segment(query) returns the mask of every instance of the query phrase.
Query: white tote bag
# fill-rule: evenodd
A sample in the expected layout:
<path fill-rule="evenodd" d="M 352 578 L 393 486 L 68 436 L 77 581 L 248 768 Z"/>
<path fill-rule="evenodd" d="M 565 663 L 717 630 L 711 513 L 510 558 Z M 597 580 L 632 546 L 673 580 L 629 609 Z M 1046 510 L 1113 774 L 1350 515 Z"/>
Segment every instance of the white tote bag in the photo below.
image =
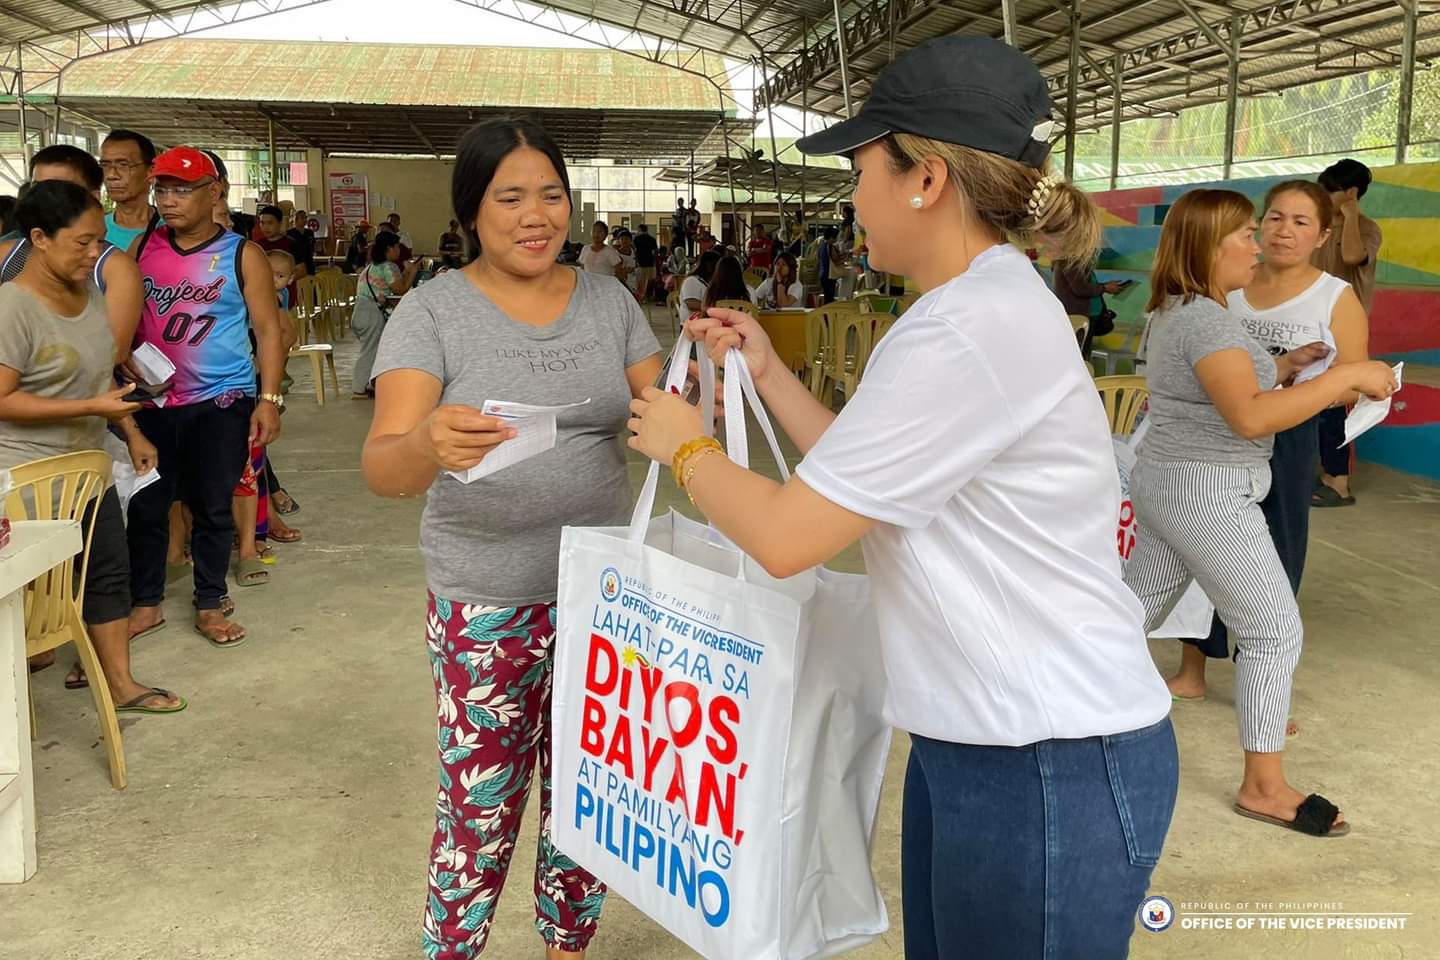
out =
<path fill-rule="evenodd" d="M 1117 542 L 1123 564 L 1128 563 L 1139 534 L 1139 527 L 1130 494 L 1131 476 L 1137 459 L 1136 452 L 1150 422 L 1146 418 L 1129 438 L 1112 437 L 1122 491 L 1117 538 Z M 1202 638 L 1209 637 L 1215 608 L 1199 584 L 1193 580 L 1165 621 L 1158 627 L 1150 632 L 1149 637 L 1158 639 Z"/>
<path fill-rule="evenodd" d="M 886 908 L 869 870 L 873 831 L 892 731 L 882 718 L 883 680 L 877 661 L 877 624 L 866 577 L 815 569 L 782 581 L 774 579 L 715 530 L 673 512 L 651 519 L 660 466 L 652 464 L 629 528 L 566 528 L 562 537 L 552 703 L 552 839 L 558 848 L 708 960 L 794 960 L 835 956 L 871 940 L 888 928 Z M 743 401 L 749 399 L 784 476 L 789 471 L 738 353 L 725 378 L 729 456 L 748 464 Z M 669 387 L 682 385 L 692 344 L 683 334 L 671 359 Z M 702 408 L 713 423 L 714 368 L 701 352 Z"/>

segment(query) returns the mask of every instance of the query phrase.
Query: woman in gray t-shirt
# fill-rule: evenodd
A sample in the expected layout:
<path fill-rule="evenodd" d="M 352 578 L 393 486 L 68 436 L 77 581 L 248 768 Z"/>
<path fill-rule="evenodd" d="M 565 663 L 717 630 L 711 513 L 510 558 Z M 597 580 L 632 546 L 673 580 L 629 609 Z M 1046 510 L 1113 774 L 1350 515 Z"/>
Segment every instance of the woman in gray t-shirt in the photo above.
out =
<path fill-rule="evenodd" d="M 1192 581 L 1199 581 L 1236 640 L 1236 702 L 1245 759 L 1235 810 L 1245 816 L 1319 836 L 1342 836 L 1349 828 L 1334 805 L 1319 795 L 1306 796 L 1287 783 L 1281 761 L 1293 674 L 1301 649 L 1302 629 L 1298 607 L 1259 506 L 1271 483 L 1269 461 L 1274 434 L 1307 420 L 1353 390 L 1380 399 L 1397 388 L 1388 365 L 1372 362 L 1336 364 L 1315 379 L 1280 390 L 1302 367 L 1325 356 L 1322 344 L 1310 344 L 1273 359 L 1225 307 L 1227 295 L 1250 281 L 1258 252 L 1253 205 L 1241 194 L 1217 190 L 1195 190 L 1183 196 L 1168 212 L 1155 258 L 1150 309 L 1153 313 L 1148 352 L 1151 426 L 1140 447 L 1131 491 L 1141 532 L 1124 577 L 1147 609 L 1146 632 L 1161 624 Z"/>
<path fill-rule="evenodd" d="M 112 376 L 117 346 L 107 316 L 106 302 L 91 279 L 106 231 L 100 203 L 84 187 L 64 180 L 36 182 L 17 206 L 16 215 L 32 248 L 20 276 L 0 286 L 0 468 L 101 447 L 107 421 L 117 422 L 126 438 L 136 472 L 143 473 L 155 468 L 156 452 L 131 417 L 141 406 L 121 399 L 131 387 L 116 388 Z M 187 701 L 163 689 L 138 683 L 131 674 L 129 621 L 131 606 L 128 544 L 118 497 L 112 486 L 82 518 L 91 548 L 81 611 L 117 711 L 155 714 L 183 711 Z M 96 679 L 84 676 L 76 666 L 71 684 L 84 685 Z"/>
<path fill-rule="evenodd" d="M 404 297 L 384 331 L 374 370 L 378 400 L 362 463 L 370 489 L 384 496 L 428 496 L 420 533 L 430 593 L 427 632 L 439 713 L 440 789 L 422 937 L 431 955 L 469 956 L 486 942 L 494 904 L 508 869 L 532 775 L 540 767 L 542 820 L 550 816 L 549 690 L 561 527 L 624 524 L 632 501 L 620 437 L 631 401 L 660 375 L 659 345 L 636 299 L 612 276 L 588 273 L 555 262 L 567 239 L 571 208 L 565 165 L 555 142 L 533 122 L 496 120 L 472 127 L 459 145 L 452 190 L 455 211 L 479 256 L 464 269 L 445 273 Z M 542 825 L 535 881 L 536 923 L 551 958 L 582 956 L 597 927 L 605 887 L 552 846 Z M 487 400 L 567 407 L 559 412 L 554 447 L 468 482 L 457 479 L 517 436 L 510 422 L 480 412 Z"/>

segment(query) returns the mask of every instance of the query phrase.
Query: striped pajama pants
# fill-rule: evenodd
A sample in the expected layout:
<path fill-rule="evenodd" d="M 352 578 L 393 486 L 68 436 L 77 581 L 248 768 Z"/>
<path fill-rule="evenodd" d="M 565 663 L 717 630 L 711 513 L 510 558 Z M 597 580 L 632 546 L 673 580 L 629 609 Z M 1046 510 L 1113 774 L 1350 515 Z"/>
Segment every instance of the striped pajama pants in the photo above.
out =
<path fill-rule="evenodd" d="M 1239 467 L 1196 462 L 1151 462 L 1141 459 L 1133 471 L 1131 493 L 1141 532 L 1125 570 L 1125 581 L 1145 607 L 1147 633 L 1163 622 L 1193 579 L 1206 591 L 1236 643 L 1236 701 L 1242 749 L 1252 752 L 1274 753 L 1283 750 L 1293 677 L 1301 650 L 1303 631 L 1296 601 L 1259 505 L 1271 487 L 1269 466 Z"/>

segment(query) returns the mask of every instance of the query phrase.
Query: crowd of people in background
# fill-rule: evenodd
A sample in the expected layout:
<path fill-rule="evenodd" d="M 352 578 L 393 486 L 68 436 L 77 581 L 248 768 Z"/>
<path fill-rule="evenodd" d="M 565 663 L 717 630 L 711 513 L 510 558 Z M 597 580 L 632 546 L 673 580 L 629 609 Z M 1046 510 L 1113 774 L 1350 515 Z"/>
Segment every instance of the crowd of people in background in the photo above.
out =
<path fill-rule="evenodd" d="M 218 155 L 181 146 L 160 154 L 145 134 L 115 129 L 102 141 L 99 159 L 72 145 L 52 145 L 34 153 L 0 257 L 0 467 L 90 449 L 106 449 L 148 481 L 124 495 L 113 485 L 85 518 L 93 539 L 82 611 L 118 712 L 165 714 L 185 709 L 185 697 L 136 680 L 130 668 L 130 644 L 167 626 L 164 602 L 169 588 L 189 579 L 192 612 L 181 618 L 214 647 L 228 650 L 247 639 L 226 580 L 232 572 L 238 587 L 264 584 L 275 557 L 271 544 L 298 542 L 303 536 L 279 518 L 299 508 L 279 483 L 265 450 L 280 433 L 285 357 L 297 334 L 286 312 L 296 280 L 314 271 L 315 238 L 303 210 L 288 218 L 278 207 L 264 206 L 251 222 L 228 210 L 228 175 Z M 90 680 L 77 662 L 66 677 L 67 688 L 85 688 Z M 31 670 L 49 667 L 54 655 L 40 655 Z"/>
<path fill-rule="evenodd" d="M 67 143 L 45 147 L 33 154 L 19 196 L 0 199 L 0 467 L 91 448 L 107 448 L 141 476 L 155 471 L 159 479 L 122 498 L 112 485 L 92 518 L 95 529 L 84 614 L 119 712 L 165 714 L 186 708 L 185 697 L 136 680 L 130 669 L 129 645 L 166 627 L 165 594 L 184 580 L 191 580 L 194 630 L 220 650 L 240 645 L 247 637 L 226 580 L 246 588 L 268 583 L 277 555 L 273 545 L 300 542 L 304 535 L 284 520 L 300 508 L 280 482 L 269 452 L 290 383 L 283 365 L 299 334 L 291 316 L 302 280 L 319 272 L 325 214 L 285 204 L 259 203 L 251 215 L 230 207 L 231 184 L 221 157 L 182 146 L 161 154 L 145 134 L 117 128 L 102 140 L 98 157 Z M 375 397 L 370 369 L 392 306 L 419 280 L 463 266 L 468 254 L 459 221 L 452 220 L 437 242 L 434 262 L 418 257 L 397 211 L 378 224 L 357 223 L 339 265 L 358 276 L 352 328 L 361 344 L 351 391 L 356 400 Z M 630 284 L 652 284 L 664 255 L 644 228 L 627 249 Z M 146 381 L 153 370 L 130 363 L 131 350 L 149 344 L 176 368 L 161 384 Z M 77 661 L 64 679 L 66 687 L 82 690 L 90 681 Z M 33 659 L 32 672 L 56 661 L 53 652 Z M 137 385 L 163 398 L 139 395 Z"/>
<path fill-rule="evenodd" d="M 107 449 L 142 477 L 153 472 L 160 478 L 122 496 L 113 484 L 85 524 L 95 528 L 83 612 L 116 706 L 121 713 L 173 713 L 188 706 L 183 695 L 136 679 L 130 669 L 130 643 L 166 628 L 165 595 L 189 580 L 192 629 L 218 649 L 230 649 L 247 639 L 228 585 L 251 588 L 269 582 L 279 545 L 300 542 L 304 535 L 284 520 L 301 508 L 280 482 L 270 450 L 290 383 L 283 365 L 299 334 L 291 316 L 302 280 L 317 276 L 329 233 L 323 212 L 262 201 L 251 215 L 230 207 L 231 185 L 223 159 L 215 153 L 181 146 L 163 153 L 142 133 L 117 128 L 104 137 L 97 157 L 72 144 L 49 145 L 33 154 L 19 197 L 0 197 L 0 468 L 84 449 Z M 418 257 L 397 211 L 376 226 L 360 222 L 341 251 L 342 267 L 358 275 L 352 328 L 360 344 L 351 393 L 357 400 L 374 398 L 370 371 L 389 312 L 417 280 L 463 266 L 468 251 L 458 220 L 439 237 L 434 261 Z M 627 276 L 649 284 L 661 254 L 641 230 Z M 130 361 L 132 350 L 149 345 L 176 369 L 168 373 Z M 68 688 L 83 689 L 90 681 L 77 661 L 64 680 Z M 49 652 L 31 660 L 32 672 L 56 662 Z"/>

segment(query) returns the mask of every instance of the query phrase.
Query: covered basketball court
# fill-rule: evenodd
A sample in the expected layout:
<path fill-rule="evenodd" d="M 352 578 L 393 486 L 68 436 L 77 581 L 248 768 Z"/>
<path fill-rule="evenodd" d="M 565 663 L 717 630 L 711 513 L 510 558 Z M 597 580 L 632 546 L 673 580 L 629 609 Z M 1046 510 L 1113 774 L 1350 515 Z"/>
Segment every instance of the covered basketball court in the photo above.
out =
<path fill-rule="evenodd" d="M 1112 189 L 1119 169 L 1120 125 L 1128 119 L 1172 115 L 1182 107 L 1226 103 L 1224 180 L 1233 166 L 1238 99 L 1271 95 L 1320 78 L 1396 69 L 1401 85 L 1394 140 L 1395 158 L 1403 163 L 1410 140 L 1415 71 L 1440 53 L 1440 15 L 1426 0 L 1236 0 L 776 0 L 454 0 L 458 6 L 478 9 L 669 68 L 709 84 L 716 107 L 708 128 L 699 117 L 627 117 L 625 109 L 601 110 L 607 117 L 548 115 L 560 131 L 580 133 L 576 150 L 610 150 L 610 158 L 713 163 L 725 171 L 757 150 L 744 142 L 763 118 L 769 158 L 806 167 L 806 158 L 777 148 L 777 128 L 791 140 L 831 118 L 847 116 L 862 102 L 877 74 L 897 54 L 931 37 L 957 33 L 1002 37 L 1036 60 L 1049 81 L 1057 121 L 1056 149 L 1071 174 L 1077 134 L 1110 128 Z M 79 131 L 122 119 L 168 143 L 180 131 L 202 131 L 219 145 L 274 150 L 303 145 L 326 151 L 350 148 L 444 156 L 471 110 L 418 101 L 378 116 L 357 104 L 317 104 L 315 110 L 224 96 L 211 103 L 164 104 L 164 90 L 146 91 L 141 102 L 71 103 L 65 77 L 96 57 L 327 2 L 342 11 L 346 0 L 250 0 L 220 4 L 151 0 L 17 0 L 0 8 L 0 99 L 25 155 L 57 133 Z M 772 169 L 771 195 L 791 194 L 782 188 Z M 492 109 L 524 108 L 524 103 L 495 102 Z M 347 134 L 373 128 L 371 141 Z M 641 137 L 626 120 L 645 123 Z M 726 180 L 732 202 L 738 187 Z"/>

